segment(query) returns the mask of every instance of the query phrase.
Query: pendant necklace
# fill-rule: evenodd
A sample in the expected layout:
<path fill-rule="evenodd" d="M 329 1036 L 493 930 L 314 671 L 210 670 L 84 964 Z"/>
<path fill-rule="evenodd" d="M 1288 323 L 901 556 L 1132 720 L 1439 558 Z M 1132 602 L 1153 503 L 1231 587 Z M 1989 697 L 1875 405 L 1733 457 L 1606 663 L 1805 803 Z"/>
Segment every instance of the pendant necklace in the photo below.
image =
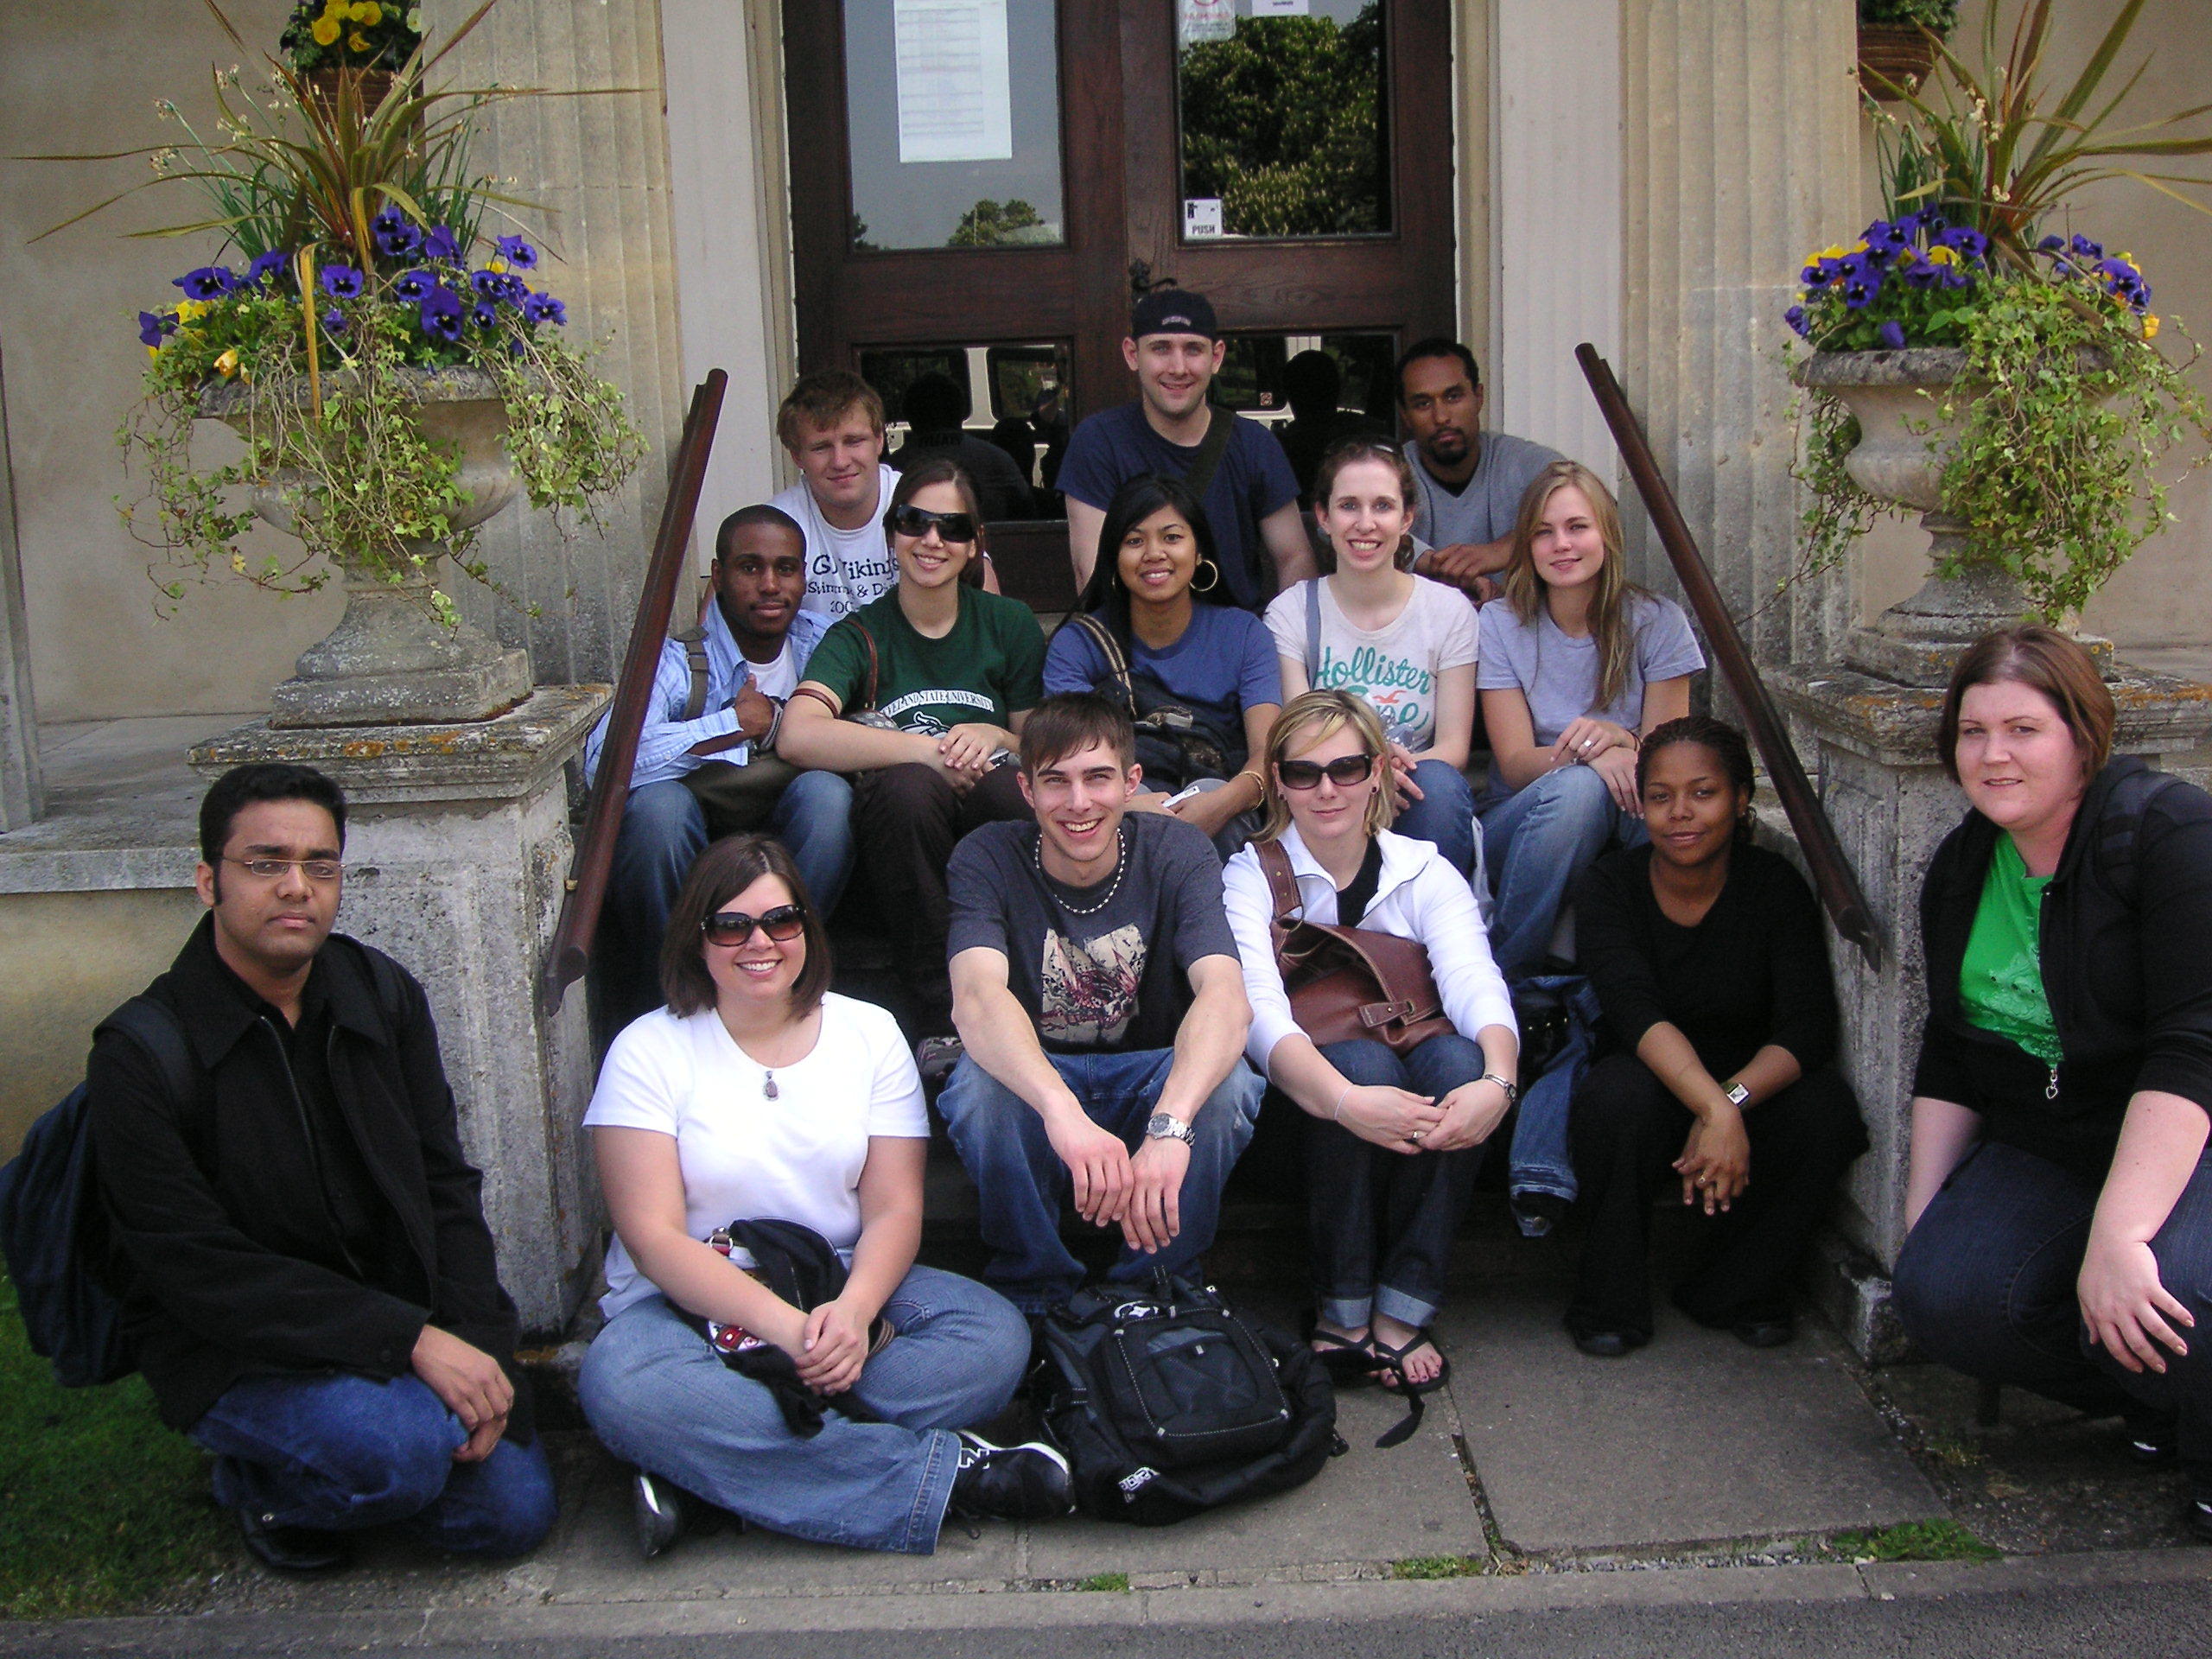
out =
<path fill-rule="evenodd" d="M 764 1067 L 763 1094 L 765 1098 L 772 1100 L 779 1098 L 779 1091 L 772 1069 Z"/>

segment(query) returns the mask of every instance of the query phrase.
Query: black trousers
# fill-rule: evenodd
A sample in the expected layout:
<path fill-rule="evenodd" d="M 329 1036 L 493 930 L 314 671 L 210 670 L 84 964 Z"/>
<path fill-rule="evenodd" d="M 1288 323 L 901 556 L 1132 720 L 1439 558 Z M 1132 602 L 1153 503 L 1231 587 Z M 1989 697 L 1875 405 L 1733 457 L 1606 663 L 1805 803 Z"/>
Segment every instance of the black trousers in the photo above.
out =
<path fill-rule="evenodd" d="M 1750 1183 L 1728 1211 L 1707 1218 L 1700 1205 L 1694 1213 L 1699 1238 L 1693 1267 L 1673 1291 L 1675 1305 L 1698 1323 L 1716 1326 L 1788 1315 L 1790 1283 L 1840 1179 L 1869 1144 L 1853 1095 L 1833 1066 L 1815 1072 L 1744 1113 L 1751 1147 Z M 1571 1109 L 1571 1140 L 1588 1230 L 1567 1324 L 1576 1335 L 1610 1330 L 1648 1341 L 1654 1327 L 1647 1255 L 1654 1201 L 1662 1188 L 1679 1179 L 1670 1166 L 1688 1136 L 1694 1116 L 1643 1063 L 1631 1054 L 1615 1053 L 1593 1065 L 1577 1089 Z"/>
<path fill-rule="evenodd" d="M 957 791 L 934 767 L 912 762 L 859 773 L 854 777 L 853 825 L 855 867 L 866 872 L 899 957 L 910 995 L 911 1035 L 918 1039 L 951 1033 L 951 996 L 946 957 L 950 909 L 945 870 L 958 839 L 985 823 L 1029 818 L 1032 813 L 1020 792 L 1015 766 L 994 766 L 972 789 Z"/>

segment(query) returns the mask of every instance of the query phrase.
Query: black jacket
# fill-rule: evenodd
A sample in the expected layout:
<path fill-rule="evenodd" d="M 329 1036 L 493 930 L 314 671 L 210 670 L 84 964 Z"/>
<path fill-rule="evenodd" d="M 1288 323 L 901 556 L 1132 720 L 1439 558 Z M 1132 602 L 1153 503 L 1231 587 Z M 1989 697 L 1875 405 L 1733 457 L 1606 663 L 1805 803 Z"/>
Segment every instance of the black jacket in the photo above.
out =
<path fill-rule="evenodd" d="M 2024 1148 L 2100 1182 L 2107 1171 L 2130 1096 L 2141 1089 L 2174 1092 L 2212 1112 L 2212 795 L 2151 771 L 2139 758 L 2119 757 L 2090 781 L 2043 903 L 2039 930 L 2041 973 L 2063 1056 L 2055 1072 L 2009 1041 L 1966 1022 L 1959 988 L 1964 954 L 2000 830 L 1974 811 L 1940 844 L 1922 888 L 1921 920 L 1929 1008 L 1914 1082 L 1914 1095 L 1951 1101 L 1982 1114 L 1984 1136 Z"/>
<path fill-rule="evenodd" d="M 516 1308 L 498 1282 L 493 1243 L 480 1205 L 480 1174 L 465 1160 L 426 996 L 412 977 L 395 970 L 397 1020 L 388 1018 L 372 975 L 369 948 L 334 934 L 317 957 L 302 1001 L 320 1013 L 302 1032 L 320 1031 L 329 1102 L 352 1138 L 320 1175 L 278 1016 L 219 960 L 206 918 L 173 964 L 146 993 L 176 1014 L 202 1077 L 192 1100 L 175 1109 L 155 1066 L 127 1036 L 103 1030 L 93 1047 L 86 1077 L 97 1168 L 130 1285 L 123 1302 L 125 1332 L 167 1423 L 186 1429 L 236 1380 L 250 1373 L 344 1370 L 385 1379 L 406 1373 L 422 1326 L 431 1322 L 509 1363 L 518 1333 Z M 344 1208 L 379 1233 L 365 1275 L 345 1266 L 363 1257 L 339 1236 L 325 1179 L 347 1181 Z M 514 1430 L 528 1431 L 519 1399 Z"/>

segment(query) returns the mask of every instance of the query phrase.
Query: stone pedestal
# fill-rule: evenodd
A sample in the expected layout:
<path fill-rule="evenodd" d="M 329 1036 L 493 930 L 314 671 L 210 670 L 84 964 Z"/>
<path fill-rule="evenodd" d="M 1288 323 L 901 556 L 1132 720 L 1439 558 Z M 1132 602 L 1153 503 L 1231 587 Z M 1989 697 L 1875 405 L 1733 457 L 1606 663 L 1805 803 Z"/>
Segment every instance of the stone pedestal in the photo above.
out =
<path fill-rule="evenodd" d="M 1964 797 L 1941 769 L 1935 744 L 1942 690 L 1895 683 L 1840 666 L 1767 670 L 1769 685 L 1796 723 L 1815 734 L 1821 798 L 1886 937 L 1884 967 L 1872 973 L 1855 949 L 1830 937 L 1844 1031 L 1845 1062 L 1866 1117 L 1872 1147 L 1854 1170 L 1839 1224 L 1848 1240 L 1886 1270 L 1903 1241 L 1911 1081 L 1927 1002 L 1916 912 L 1921 883 L 1936 847 L 1967 811 Z M 2189 751 L 2212 728 L 2212 688 L 2113 665 L 2112 690 L 2120 708 L 2114 751 L 2158 759 Z M 1861 1306 L 1850 1311 L 1846 1327 L 1878 1351 L 1883 1345 L 1878 1307 Z M 1886 1284 L 1863 1277 L 1855 1294 L 1862 1302 L 1886 1293 Z"/>
<path fill-rule="evenodd" d="M 568 1323 L 598 1268 L 599 1203 L 579 1129 L 594 1079 L 586 999 L 575 989 L 551 1020 L 541 1020 L 533 1007 L 536 976 L 555 924 L 571 860 L 566 766 L 608 698 L 604 686 L 541 687 L 499 718 L 465 724 L 277 729 L 259 721 L 207 741 L 191 751 L 193 768 L 209 779 L 245 761 L 285 760 L 317 766 L 345 789 L 350 809 L 340 930 L 388 952 L 416 975 L 429 995 L 467 1156 L 485 1173 L 484 1207 L 498 1246 L 501 1274 L 530 1333 L 555 1333 Z"/>

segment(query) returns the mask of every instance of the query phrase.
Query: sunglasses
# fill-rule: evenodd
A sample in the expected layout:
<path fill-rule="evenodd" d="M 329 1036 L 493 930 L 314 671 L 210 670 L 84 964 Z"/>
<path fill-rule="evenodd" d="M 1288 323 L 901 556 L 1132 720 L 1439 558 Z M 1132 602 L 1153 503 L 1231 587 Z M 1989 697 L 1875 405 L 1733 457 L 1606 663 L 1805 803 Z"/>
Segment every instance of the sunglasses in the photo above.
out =
<path fill-rule="evenodd" d="M 742 945 L 758 927 L 772 943 L 787 943 L 802 936 L 807 920 L 805 909 L 793 903 L 772 908 L 756 918 L 744 912 L 732 911 L 717 912 L 707 917 L 701 926 L 708 943 L 726 947 Z"/>
<path fill-rule="evenodd" d="M 1372 774 L 1376 760 L 1374 754 L 1363 753 L 1338 758 L 1325 764 L 1302 760 L 1287 760 L 1277 762 L 1275 769 L 1279 782 L 1284 788 L 1303 791 L 1319 787 L 1324 777 L 1340 787 L 1349 787 L 1367 780 Z"/>
<path fill-rule="evenodd" d="M 899 535 L 918 539 L 925 536 L 933 524 L 944 542 L 966 544 L 976 540 L 977 527 L 974 516 L 963 512 L 940 512 L 908 504 L 897 507 L 890 516 L 891 527 Z"/>

